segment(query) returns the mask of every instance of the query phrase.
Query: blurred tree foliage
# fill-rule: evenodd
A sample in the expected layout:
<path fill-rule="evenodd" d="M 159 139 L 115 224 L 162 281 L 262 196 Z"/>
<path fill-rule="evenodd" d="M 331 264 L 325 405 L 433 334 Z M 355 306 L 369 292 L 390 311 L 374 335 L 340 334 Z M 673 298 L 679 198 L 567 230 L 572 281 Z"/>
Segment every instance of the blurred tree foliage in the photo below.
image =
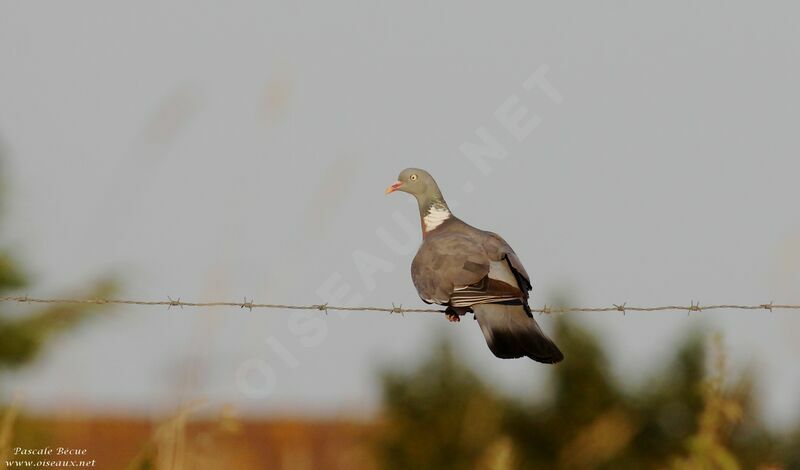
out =
<path fill-rule="evenodd" d="M 720 367 L 713 379 L 705 379 L 707 345 L 702 333 L 690 334 L 669 363 L 633 391 L 624 386 L 610 373 L 607 357 L 596 338 L 563 316 L 558 321 L 555 335 L 567 359 L 551 369 L 553 393 L 549 401 L 518 399 L 501 396 L 458 360 L 448 344 L 443 344 L 413 372 L 386 371 L 382 377 L 384 409 L 380 430 L 373 443 L 381 467 L 389 469 L 536 468 L 560 468 L 569 469 L 602 468 L 616 469 L 667 468 L 684 469 L 796 468 L 800 459 L 800 433 L 785 437 L 769 433 L 755 415 L 751 375 L 747 372 L 731 386 L 725 384 L 724 369 Z"/>
<path fill-rule="evenodd" d="M 91 312 L 98 310 L 98 306 L 64 305 L 54 305 L 22 313 L 17 305 L 2 303 L 0 307 L 0 369 L 17 368 L 27 363 L 35 357 L 47 343 L 47 339 L 74 326 Z M 0 295 L 5 295 L 29 287 L 29 282 L 17 258 L 10 250 L 0 247 Z M 111 295 L 116 288 L 112 280 L 101 280 L 80 293 L 92 297 L 104 298 Z M 0 171 L 0 197 L 4 196 L 4 176 Z M 0 142 L 0 161 L 2 158 L 2 142 Z"/>

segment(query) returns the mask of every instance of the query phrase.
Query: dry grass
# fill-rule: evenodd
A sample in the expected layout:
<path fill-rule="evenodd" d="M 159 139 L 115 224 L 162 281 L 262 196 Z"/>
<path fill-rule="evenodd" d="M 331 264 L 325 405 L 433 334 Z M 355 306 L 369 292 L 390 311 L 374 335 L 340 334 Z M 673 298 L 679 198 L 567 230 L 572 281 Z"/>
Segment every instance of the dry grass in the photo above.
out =
<path fill-rule="evenodd" d="M 19 399 L 16 397 L 5 411 L 0 426 L 0 462 L 4 461 L 11 455 L 12 441 L 14 433 L 14 427 L 18 413 L 19 405 Z"/>

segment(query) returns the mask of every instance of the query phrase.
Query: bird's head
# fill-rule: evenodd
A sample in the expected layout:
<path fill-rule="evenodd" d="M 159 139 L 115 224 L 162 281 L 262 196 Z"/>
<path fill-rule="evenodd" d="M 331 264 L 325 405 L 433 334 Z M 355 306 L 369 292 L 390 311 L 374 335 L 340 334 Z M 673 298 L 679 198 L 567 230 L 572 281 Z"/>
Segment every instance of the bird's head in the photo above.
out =
<path fill-rule="evenodd" d="M 397 181 L 386 189 L 385 195 L 397 191 L 402 191 L 413 195 L 419 200 L 427 199 L 432 196 L 439 195 L 439 188 L 431 175 L 424 170 L 416 168 L 407 168 L 400 173 Z"/>

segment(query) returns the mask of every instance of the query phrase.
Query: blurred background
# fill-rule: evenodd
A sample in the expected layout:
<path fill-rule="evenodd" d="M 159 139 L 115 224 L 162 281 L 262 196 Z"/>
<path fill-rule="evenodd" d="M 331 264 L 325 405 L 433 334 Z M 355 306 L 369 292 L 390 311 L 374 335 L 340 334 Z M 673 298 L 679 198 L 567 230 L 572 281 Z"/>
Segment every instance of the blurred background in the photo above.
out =
<path fill-rule="evenodd" d="M 348 1 L 308 8 L 281 2 L 41 2 L 0 1 L 0 287 L 3 295 L 205 301 L 392 306 L 419 306 L 408 268 L 420 239 L 416 204 L 405 194 L 384 197 L 383 191 L 406 166 L 424 167 L 436 177 L 453 211 L 469 223 L 502 234 L 520 256 L 534 281 L 533 305 L 631 305 L 800 303 L 800 220 L 797 216 L 799 81 L 797 7 L 787 3 L 557 4 L 553 3 L 402 5 Z M 15 447 L 81 446 L 100 468 L 800 468 L 800 315 L 785 311 L 737 311 L 563 314 L 537 319 L 562 347 L 567 359 L 556 367 L 492 357 L 475 322 L 448 323 L 438 315 L 110 306 L 90 308 L 2 303 L 0 307 L 0 458 L 13 460 Z"/>

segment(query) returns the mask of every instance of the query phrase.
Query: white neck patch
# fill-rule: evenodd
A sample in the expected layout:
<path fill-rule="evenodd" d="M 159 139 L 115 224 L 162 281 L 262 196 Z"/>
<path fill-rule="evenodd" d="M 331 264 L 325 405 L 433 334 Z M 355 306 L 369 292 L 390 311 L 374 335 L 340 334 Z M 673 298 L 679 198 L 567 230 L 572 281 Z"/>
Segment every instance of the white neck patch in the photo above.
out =
<path fill-rule="evenodd" d="M 451 213 L 446 206 L 441 206 L 433 205 L 428 210 L 428 214 L 423 218 L 424 230 L 426 233 L 436 228 L 451 217 Z"/>

